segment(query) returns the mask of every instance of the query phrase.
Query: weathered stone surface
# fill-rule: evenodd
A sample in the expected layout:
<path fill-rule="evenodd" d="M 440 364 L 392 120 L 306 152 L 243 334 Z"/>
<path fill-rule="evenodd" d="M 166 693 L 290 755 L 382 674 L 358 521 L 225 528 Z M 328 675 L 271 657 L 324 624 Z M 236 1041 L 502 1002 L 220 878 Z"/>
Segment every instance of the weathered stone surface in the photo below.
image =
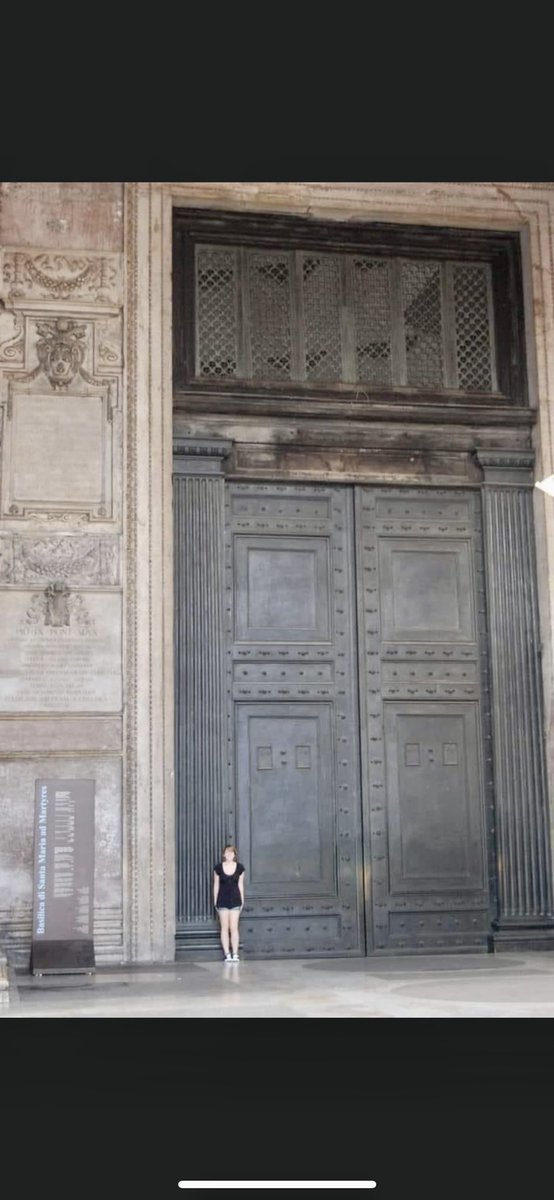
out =
<path fill-rule="evenodd" d="M 58 512 L 69 517 L 82 515 L 88 519 L 104 519 L 112 515 L 112 426 L 109 420 L 107 389 L 96 389 L 88 394 L 32 394 L 14 384 L 10 405 L 11 415 L 3 457 L 3 515 L 25 517 L 33 513 Z"/>
<path fill-rule="evenodd" d="M 68 247 L 107 251 L 121 251 L 123 243 L 123 184 L 116 182 L 3 182 L 2 187 L 2 222 L 0 230 L 0 242 L 10 246 L 37 246 L 62 251 Z"/>
<path fill-rule="evenodd" d="M 0 754 L 5 757 L 15 753 L 35 753 L 40 752 L 52 754 L 63 752 L 120 752 L 122 745 L 122 718 L 118 716 L 81 716 L 73 714 L 68 716 L 15 717 L 0 717 Z"/>

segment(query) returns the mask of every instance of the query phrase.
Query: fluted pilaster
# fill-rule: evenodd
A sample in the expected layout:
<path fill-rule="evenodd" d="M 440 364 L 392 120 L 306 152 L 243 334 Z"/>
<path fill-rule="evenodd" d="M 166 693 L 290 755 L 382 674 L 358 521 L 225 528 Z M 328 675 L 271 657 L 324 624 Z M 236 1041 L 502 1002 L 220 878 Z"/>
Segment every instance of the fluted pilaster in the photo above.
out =
<path fill-rule="evenodd" d="M 495 782 L 499 904 L 497 925 L 499 931 L 526 932 L 554 927 L 552 885 L 544 741 L 542 682 L 532 503 L 532 454 L 483 451 L 476 454 L 483 469 L 483 520 L 487 566 L 487 601 L 489 625 L 492 695 L 493 750 Z"/>
<path fill-rule="evenodd" d="M 224 482 L 222 473 L 223 459 L 229 452 L 231 443 L 178 439 L 175 444 L 174 474 L 176 697 L 177 919 L 178 929 L 186 925 L 197 936 L 214 924 L 212 889 L 212 866 L 219 857 L 227 834 L 225 806 L 227 797 L 223 601 Z"/>

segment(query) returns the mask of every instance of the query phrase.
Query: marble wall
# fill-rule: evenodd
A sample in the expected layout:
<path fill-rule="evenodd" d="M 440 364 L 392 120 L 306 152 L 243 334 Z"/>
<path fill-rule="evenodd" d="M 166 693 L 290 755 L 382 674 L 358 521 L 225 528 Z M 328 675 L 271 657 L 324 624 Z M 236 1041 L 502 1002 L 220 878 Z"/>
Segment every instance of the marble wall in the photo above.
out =
<path fill-rule="evenodd" d="M 21 962 L 27 962 L 30 942 L 34 787 L 36 777 L 96 779 L 95 939 L 98 961 L 124 961 L 122 862 L 122 546 L 123 184 L 107 183 L 4 183 L 1 190 L 0 259 L 0 942 Z"/>

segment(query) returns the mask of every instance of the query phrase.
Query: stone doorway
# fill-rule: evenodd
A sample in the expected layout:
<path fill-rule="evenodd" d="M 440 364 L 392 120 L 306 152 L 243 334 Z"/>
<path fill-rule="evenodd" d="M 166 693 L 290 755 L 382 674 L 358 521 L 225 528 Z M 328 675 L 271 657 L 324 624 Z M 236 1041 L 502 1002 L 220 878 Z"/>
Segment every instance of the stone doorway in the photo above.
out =
<path fill-rule="evenodd" d="M 495 911 L 494 854 L 486 798 L 491 776 L 487 656 L 479 494 L 478 490 L 227 482 L 214 473 L 226 449 L 206 457 L 213 477 L 199 475 L 199 455 L 177 455 L 175 473 L 177 833 L 177 952 L 206 951 L 218 945 L 211 896 L 211 869 L 225 839 L 236 841 L 248 875 L 248 900 L 242 923 L 243 940 L 251 956 L 337 956 L 488 948 Z"/>

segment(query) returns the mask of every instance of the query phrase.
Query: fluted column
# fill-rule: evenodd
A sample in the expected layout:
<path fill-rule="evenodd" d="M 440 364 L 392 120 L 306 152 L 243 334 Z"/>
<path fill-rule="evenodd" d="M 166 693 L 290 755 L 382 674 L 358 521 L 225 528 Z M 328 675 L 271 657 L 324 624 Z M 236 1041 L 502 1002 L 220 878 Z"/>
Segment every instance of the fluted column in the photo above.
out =
<path fill-rule="evenodd" d="M 175 627 L 176 659 L 175 733 L 176 753 L 177 924 L 177 942 L 181 949 L 210 947 L 215 933 L 212 892 L 212 866 L 219 858 L 226 835 L 227 778 L 223 607 L 224 531 L 224 492 L 223 463 L 231 448 L 231 442 L 177 438 L 174 445 Z"/>
<path fill-rule="evenodd" d="M 540 640 L 532 505 L 533 453 L 488 451 L 476 452 L 485 477 L 482 487 L 492 694 L 493 755 L 495 784 L 497 861 L 498 869 L 498 909 L 496 942 L 526 945 L 548 943 L 554 930 L 553 899 L 545 757 Z"/>

